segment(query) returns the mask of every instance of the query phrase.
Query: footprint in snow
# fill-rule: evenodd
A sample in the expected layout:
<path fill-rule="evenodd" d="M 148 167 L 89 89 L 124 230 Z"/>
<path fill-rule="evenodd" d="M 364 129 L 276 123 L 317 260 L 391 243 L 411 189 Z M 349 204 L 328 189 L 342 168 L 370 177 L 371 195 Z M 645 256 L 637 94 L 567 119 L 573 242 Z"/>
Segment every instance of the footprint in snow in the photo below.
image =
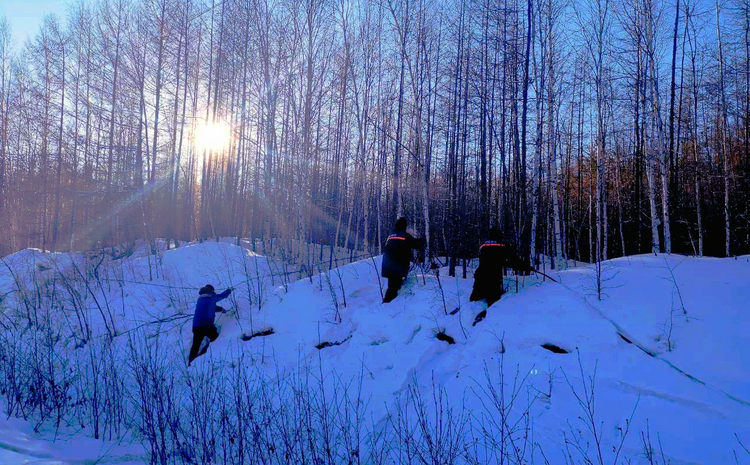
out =
<path fill-rule="evenodd" d="M 406 342 L 407 345 L 413 342 L 413 341 L 416 336 L 421 330 L 422 329 L 421 325 L 418 325 L 413 331 L 410 337 L 409 338 Z"/>

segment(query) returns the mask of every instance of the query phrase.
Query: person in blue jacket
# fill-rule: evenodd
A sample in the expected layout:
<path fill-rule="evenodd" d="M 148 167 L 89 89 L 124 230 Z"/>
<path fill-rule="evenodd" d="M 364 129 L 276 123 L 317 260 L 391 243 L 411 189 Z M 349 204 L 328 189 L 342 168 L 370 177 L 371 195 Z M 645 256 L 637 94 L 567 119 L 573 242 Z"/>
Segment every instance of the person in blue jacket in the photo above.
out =
<path fill-rule="evenodd" d="M 204 338 L 208 337 L 211 343 L 218 338 L 218 330 L 214 323 L 215 315 L 217 311 L 223 311 L 222 307 L 217 307 L 216 303 L 228 297 L 232 291 L 230 287 L 220 294 L 216 294 L 214 288 L 210 283 L 199 290 L 199 297 L 196 304 L 193 321 L 193 341 L 189 356 L 188 367 L 195 358 L 205 353 L 208 348 L 208 344 L 199 352 L 202 343 Z"/>
<path fill-rule="evenodd" d="M 383 253 L 381 276 L 388 279 L 388 286 L 385 295 L 383 299 L 383 303 L 391 302 L 397 295 L 408 273 L 413 256 L 412 249 L 422 249 L 425 244 L 424 238 L 416 239 L 410 234 L 406 232 L 407 222 L 405 218 L 401 217 L 396 222 L 393 230 L 389 235 L 384 246 Z"/>

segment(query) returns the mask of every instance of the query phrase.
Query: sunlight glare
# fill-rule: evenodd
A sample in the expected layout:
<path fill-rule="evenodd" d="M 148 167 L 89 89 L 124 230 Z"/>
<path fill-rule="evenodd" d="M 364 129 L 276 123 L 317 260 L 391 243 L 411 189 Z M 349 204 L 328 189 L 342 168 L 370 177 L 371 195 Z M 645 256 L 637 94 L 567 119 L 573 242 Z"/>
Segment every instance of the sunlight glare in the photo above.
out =
<path fill-rule="evenodd" d="M 200 150 L 205 150 L 217 152 L 223 150 L 229 146 L 231 136 L 230 133 L 230 128 L 228 124 L 223 122 L 216 122 L 203 125 L 197 127 L 195 135 L 195 141 L 196 147 Z"/>

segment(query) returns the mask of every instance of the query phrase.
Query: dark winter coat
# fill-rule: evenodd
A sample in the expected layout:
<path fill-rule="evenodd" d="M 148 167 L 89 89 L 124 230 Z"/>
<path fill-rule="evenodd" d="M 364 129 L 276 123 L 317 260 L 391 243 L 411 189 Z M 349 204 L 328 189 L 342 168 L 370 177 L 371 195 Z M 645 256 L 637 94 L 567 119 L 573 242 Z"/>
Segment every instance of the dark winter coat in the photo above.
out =
<path fill-rule="evenodd" d="M 410 267 L 410 263 L 413 257 L 411 249 L 421 249 L 424 245 L 424 238 L 416 239 L 404 230 L 394 230 L 389 235 L 385 244 L 382 265 L 382 277 L 389 278 L 394 278 L 399 277 L 404 279 L 407 275 Z"/>
<path fill-rule="evenodd" d="M 528 271 L 531 267 L 519 258 L 515 249 L 512 245 L 507 244 L 498 241 L 488 240 L 479 248 L 479 265 L 474 275 L 475 279 L 502 279 L 505 273 L 505 268 L 512 268 L 517 271 Z"/>
<path fill-rule="evenodd" d="M 532 268 L 518 257 L 513 247 L 499 241 L 488 240 L 479 248 L 479 265 L 474 275 L 474 284 L 469 300 L 474 301 L 485 299 L 489 307 L 504 295 L 503 278 L 506 268 L 512 268 L 518 271 L 528 271 Z"/>
<path fill-rule="evenodd" d="M 201 328 L 212 327 L 214 324 L 216 309 L 216 303 L 224 299 L 230 295 L 232 289 L 226 289 L 223 293 L 217 294 L 210 292 L 200 294 L 195 307 L 193 323 L 193 328 Z"/>

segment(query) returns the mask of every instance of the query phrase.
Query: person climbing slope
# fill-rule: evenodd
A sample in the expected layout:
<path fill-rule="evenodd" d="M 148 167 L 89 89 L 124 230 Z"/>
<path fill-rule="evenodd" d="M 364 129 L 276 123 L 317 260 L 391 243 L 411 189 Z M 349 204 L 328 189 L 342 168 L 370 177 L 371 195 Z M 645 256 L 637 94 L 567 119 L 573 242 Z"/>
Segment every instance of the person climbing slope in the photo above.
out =
<path fill-rule="evenodd" d="M 492 227 L 489 232 L 488 239 L 479 247 L 479 265 L 474 275 L 473 289 L 469 300 L 473 302 L 484 299 L 489 307 L 501 298 L 505 291 L 503 283 L 506 268 L 511 268 L 518 272 L 526 273 L 533 271 L 532 267 L 519 258 L 514 247 L 502 241 L 499 229 Z M 486 309 L 478 314 L 474 324 L 482 320 L 486 315 Z"/>
<path fill-rule="evenodd" d="M 193 340 L 189 355 L 188 366 L 199 356 L 205 354 L 208 349 L 209 344 L 218 338 L 219 333 L 214 321 L 216 312 L 224 310 L 220 307 L 217 307 L 217 303 L 230 295 L 233 289 L 229 288 L 217 295 L 212 284 L 208 284 L 200 289 L 199 293 L 199 297 L 196 303 L 193 320 Z M 200 347 L 206 338 L 208 339 L 204 347 Z"/>
<path fill-rule="evenodd" d="M 420 249 L 424 247 L 425 243 L 424 238 L 416 239 L 410 234 L 406 232 L 407 222 L 404 217 L 400 217 L 396 222 L 393 230 L 389 235 L 386 241 L 383 254 L 381 276 L 388 279 L 388 285 L 387 290 L 383 299 L 383 303 L 391 302 L 397 295 L 408 273 L 412 256 L 412 249 Z"/>

